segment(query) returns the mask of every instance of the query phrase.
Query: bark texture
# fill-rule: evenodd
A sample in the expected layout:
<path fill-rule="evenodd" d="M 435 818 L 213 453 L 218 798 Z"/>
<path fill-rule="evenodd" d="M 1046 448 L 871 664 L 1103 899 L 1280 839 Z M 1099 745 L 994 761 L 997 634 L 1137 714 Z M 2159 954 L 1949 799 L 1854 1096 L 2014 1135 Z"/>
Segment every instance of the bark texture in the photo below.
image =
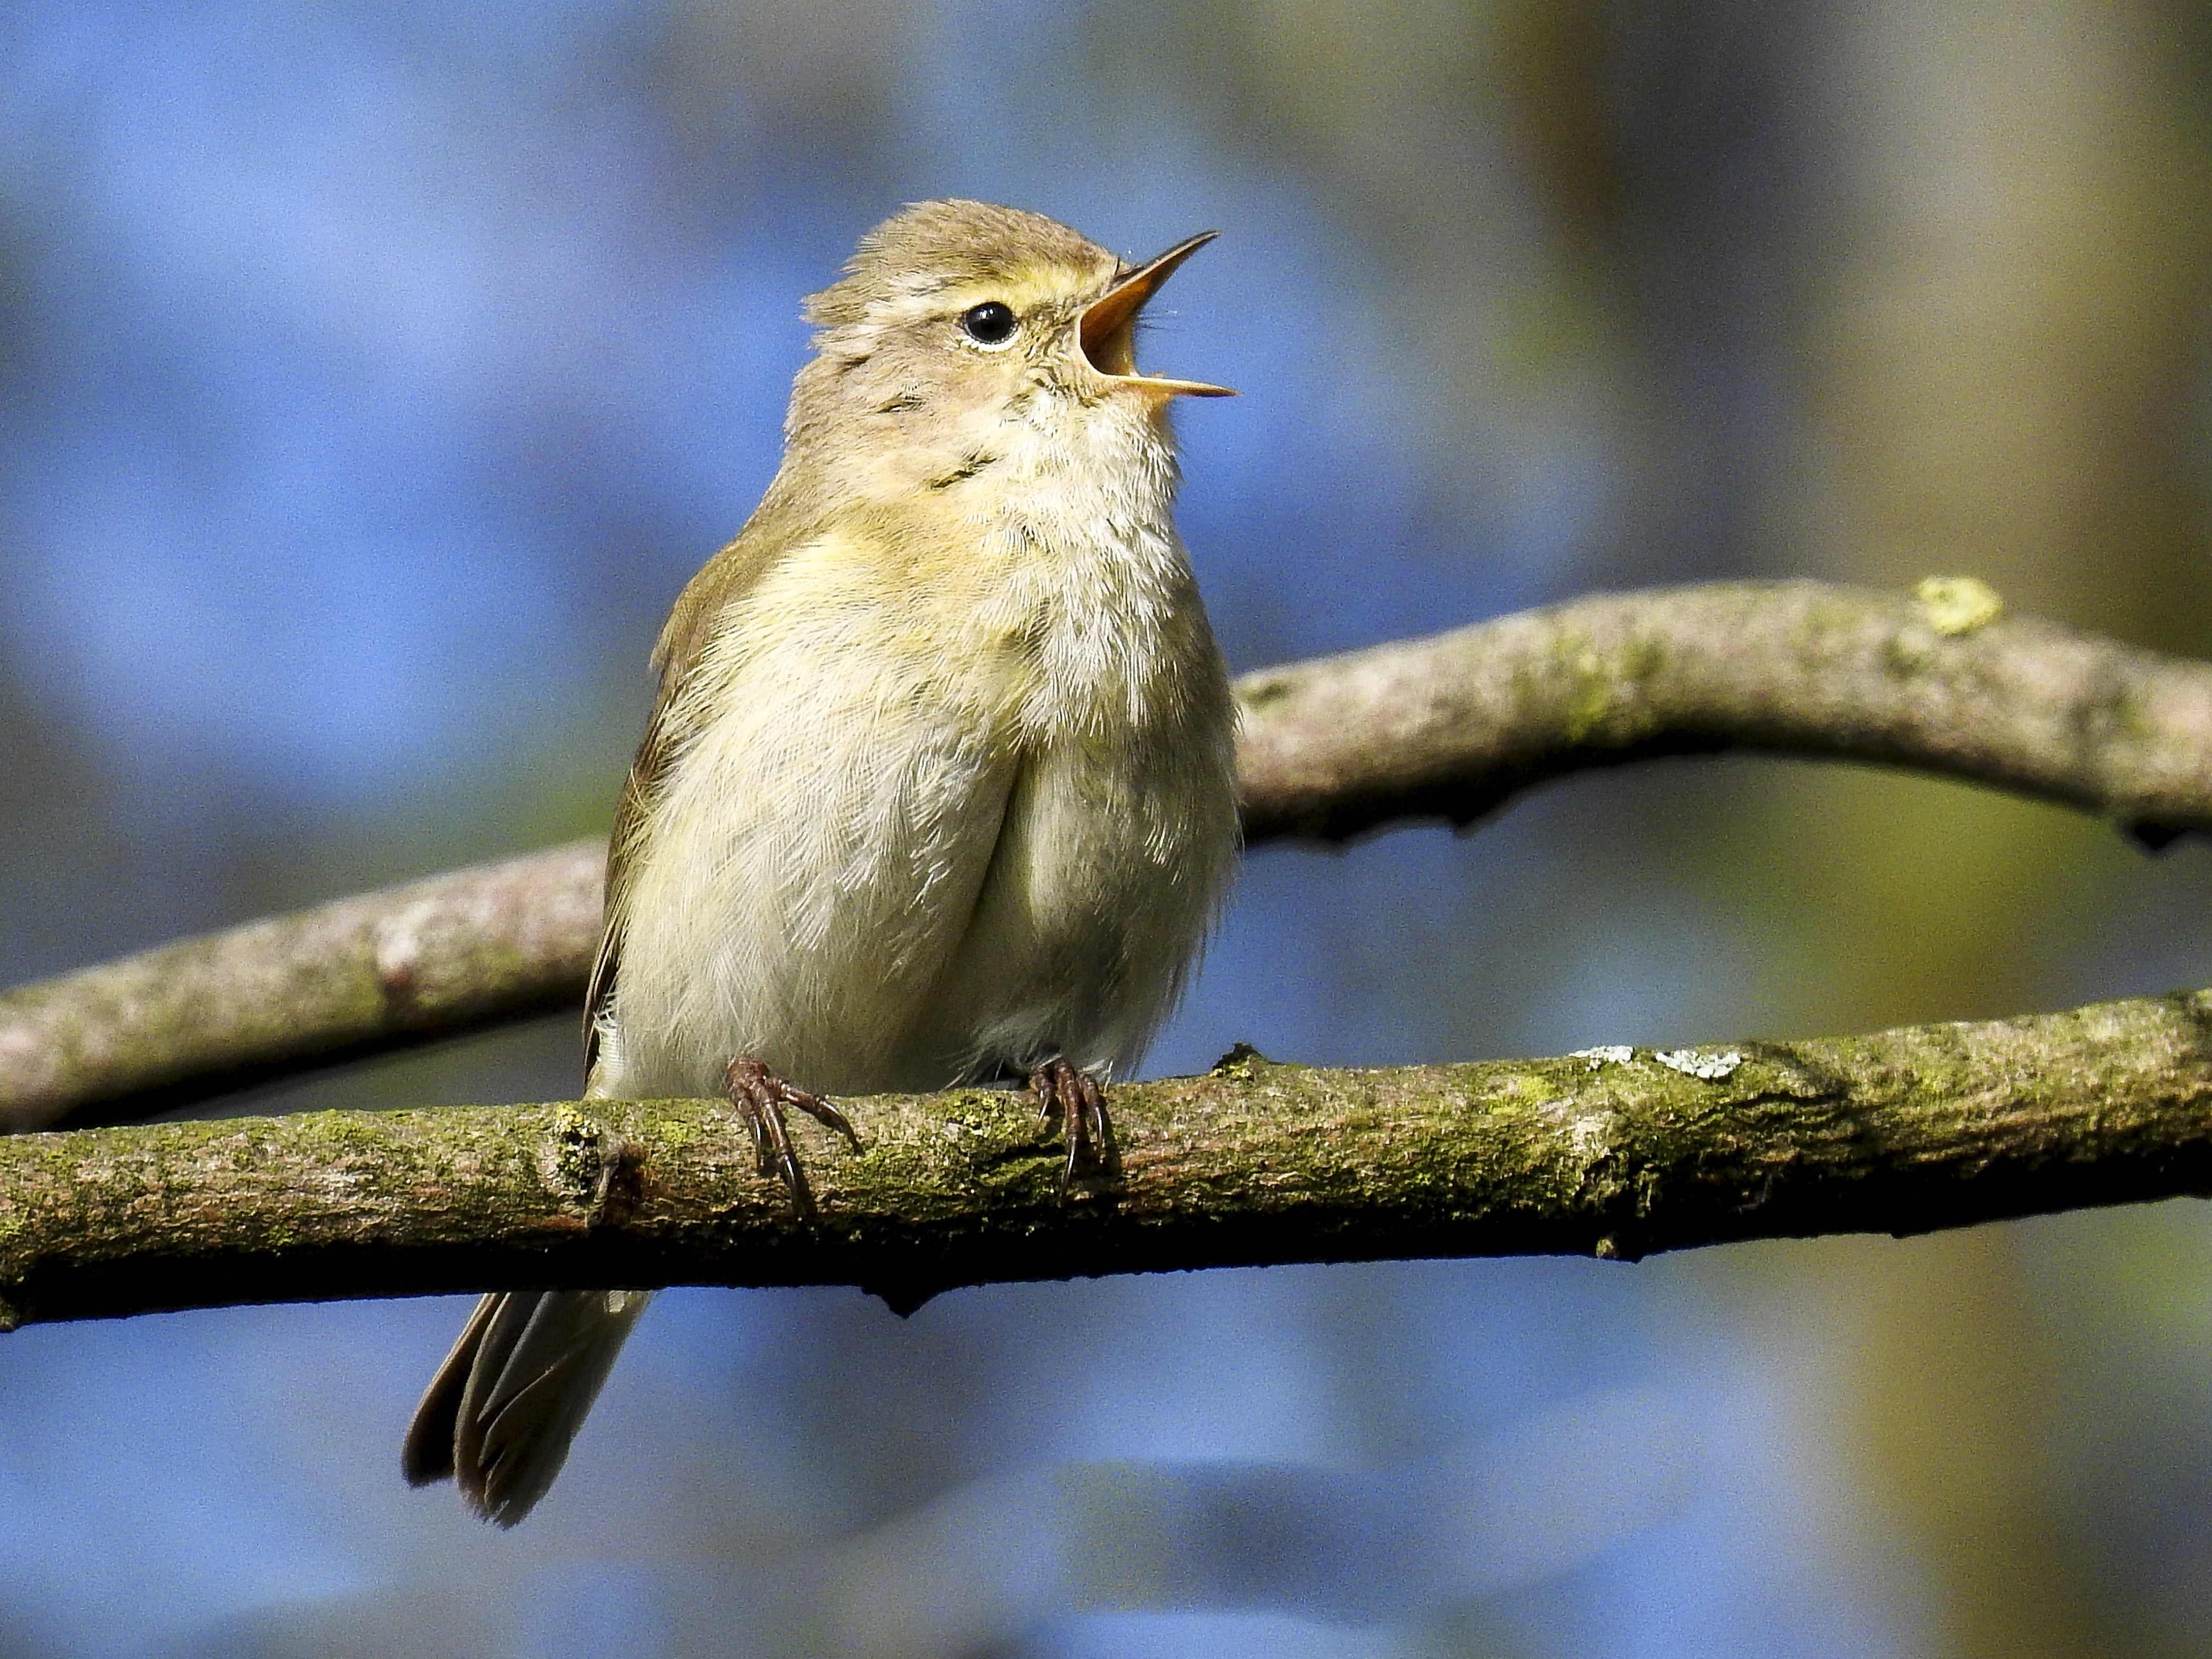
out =
<path fill-rule="evenodd" d="M 1910 1233 L 2081 1206 L 2205 1193 L 2212 1183 L 2212 992 L 2120 1002 L 2010 1021 L 1933 1025 L 1862 1037 L 1670 1052 L 1602 1050 L 1556 1059 L 1350 1072 L 1277 1065 L 1241 1048 L 1206 1075 L 1115 1089 L 1122 1176 L 1057 1199 L 1058 1152 L 1020 1094 L 981 1090 L 846 1103 L 866 1144 L 857 1156 L 808 1121 L 797 1123 L 822 1215 L 799 1223 L 780 1184 L 757 1176 L 747 1135 L 720 1102 L 593 1103 L 170 1123 L 0 1139 L 0 1322 L 61 1320 L 226 1304 L 556 1285 L 857 1284 L 903 1309 L 955 1285 L 1231 1265 L 1536 1253 L 1623 1257 L 1741 1238 L 1862 1231 Z"/>
<path fill-rule="evenodd" d="M 2184 830 L 2212 829 L 2212 665 L 2160 655 L 2032 617 L 2003 617 L 1998 599 L 1978 583 L 1928 581 L 1917 596 L 1800 581 L 1702 585 L 1587 599 L 1418 640 L 1244 676 L 1238 687 L 1248 716 L 1239 755 L 1249 839 L 1297 835 L 1341 840 L 1407 816 L 1471 823 L 1530 785 L 1577 771 L 1658 757 L 1744 750 L 1880 763 L 1985 784 L 2082 808 L 2160 845 Z"/>
<path fill-rule="evenodd" d="M 582 842 L 551 851 L 450 873 L 183 941 L 0 994 L 0 1131 L 33 1130 L 76 1113 L 82 1119 L 143 1116 L 283 1074 L 580 1004 L 582 978 L 598 940 L 603 896 L 604 847 Z"/>
<path fill-rule="evenodd" d="M 1808 582 L 1711 585 L 1592 598 L 1443 634 L 1245 676 L 1240 758 L 1247 839 L 1346 838 L 1407 818 L 1471 823 L 1530 785 L 1583 769 L 1662 756 L 1744 750 L 1889 763 L 2062 801 L 2107 817 L 2155 847 L 2185 830 L 2212 830 L 2212 665 L 2163 657 L 2031 618 L 2009 618 L 1978 583 L 1924 584 L 1918 597 Z M 599 925 L 601 848 L 581 842 L 195 939 L 0 995 L 0 1128 L 141 1115 L 291 1070 L 450 1036 L 580 1002 Z"/>

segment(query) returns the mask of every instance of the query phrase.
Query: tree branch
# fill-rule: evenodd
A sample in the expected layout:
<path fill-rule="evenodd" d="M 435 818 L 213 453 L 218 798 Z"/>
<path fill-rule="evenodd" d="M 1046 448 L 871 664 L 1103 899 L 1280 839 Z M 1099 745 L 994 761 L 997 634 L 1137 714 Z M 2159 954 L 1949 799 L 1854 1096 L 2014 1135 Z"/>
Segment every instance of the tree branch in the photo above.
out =
<path fill-rule="evenodd" d="M 442 875 L 160 947 L 0 994 L 0 1131 L 18 1132 L 47 1127 L 72 1114 L 91 1119 L 143 1116 L 283 1075 L 579 1005 L 603 908 L 604 844 L 590 842 Z"/>
<path fill-rule="evenodd" d="M 2212 1190 L 2212 991 L 2001 1022 L 1931 1025 L 1867 1036 L 1657 1055 L 1615 1050 L 1548 1060 L 1356 1072 L 1273 1065 L 1241 1048 L 1209 1074 L 1115 1089 L 1122 1177 L 1060 1202 L 1053 1188 L 1058 1158 L 1022 1095 L 983 1090 L 847 1103 L 866 1141 L 859 1156 L 809 1123 L 798 1124 L 822 1216 L 800 1224 L 779 1184 L 757 1175 L 748 1135 L 720 1103 L 581 1103 L 179 1122 L 0 1139 L 0 1322 L 61 1320 L 226 1304 L 556 1285 L 854 1284 L 906 1308 L 955 1285 L 1216 1266 L 1547 1252 L 1621 1257 L 1731 1240 L 1857 1231 L 1911 1233 L 2063 1208 Z"/>
<path fill-rule="evenodd" d="M 2110 819 L 2156 846 L 2186 830 L 2212 829 L 2212 664 L 2163 656 L 2031 617 L 2002 618 L 1980 584 L 1923 583 L 1924 598 L 1799 581 L 1704 585 L 1587 599 L 1432 636 L 1245 676 L 1237 687 L 1248 717 L 1238 755 L 1249 840 L 1294 835 L 1344 839 L 1408 816 L 1472 823 L 1530 785 L 1575 772 L 1660 757 L 1742 750 L 1887 763 L 2071 805 Z"/>
<path fill-rule="evenodd" d="M 2068 803 L 2114 820 L 2151 845 L 2212 824 L 2212 665 L 2164 657 L 2030 618 L 1993 619 L 1972 589 L 1914 598 L 1809 582 L 1712 585 L 1588 599 L 1439 635 L 1247 675 L 1238 686 L 1246 717 L 1239 752 L 1247 838 L 1348 837 L 1409 817 L 1470 823 L 1533 784 L 1580 770 L 1661 756 L 1740 750 L 1885 763 Z M 449 1036 L 578 1002 L 599 925 L 599 847 L 581 843 L 185 941 L 0 995 L 0 1127 L 36 1129 L 75 1115 L 114 1119 L 210 1096 L 280 1073 Z"/>

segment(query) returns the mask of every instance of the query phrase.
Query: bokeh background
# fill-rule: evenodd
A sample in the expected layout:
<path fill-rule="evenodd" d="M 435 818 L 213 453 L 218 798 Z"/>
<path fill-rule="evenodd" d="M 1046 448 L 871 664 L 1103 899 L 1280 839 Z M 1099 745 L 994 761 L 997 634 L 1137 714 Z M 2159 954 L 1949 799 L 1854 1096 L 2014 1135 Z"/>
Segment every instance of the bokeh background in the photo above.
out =
<path fill-rule="evenodd" d="M 0 12 L 0 980 L 27 979 L 180 933 L 601 829 L 649 696 L 642 658 L 681 581 L 740 522 L 771 471 L 807 293 L 898 203 L 956 192 L 1038 208 L 1138 256 L 1208 226 L 1225 233 L 1173 286 L 1147 360 L 1247 394 L 1184 411 L 1186 534 L 1235 667 L 1357 646 L 1601 588 L 1766 574 L 1903 585 L 1932 572 L 1980 575 L 2017 606 L 2164 649 L 2212 654 L 2212 12 L 2185 0 L 796 0 L 458 1 L 89 0 Z M 672 1292 L 641 1327 L 551 1499 L 511 1535 L 398 1480 L 400 1429 L 465 1308 L 459 1301 L 247 1310 L 27 1331 L 0 1340 L 0 1654 L 36 1656 L 577 1655 L 2158 1656 L 2212 1652 L 2212 1216 L 2183 1202 L 1924 1237 L 1738 1248 L 1626 1267 L 1566 1260 L 1394 1265 L 968 1291 L 901 1321 L 855 1292 Z M 2061 811 L 1868 771 L 1741 759 L 1659 765 L 1545 790 L 1466 837 L 1412 828 L 1343 852 L 1260 851 L 1157 1069 L 1201 1068 L 1237 1040 L 1314 1062 L 1388 1062 L 1871 1028 L 2212 983 L 2212 851 L 2185 843 L 2155 860 Z M 558 1098 L 575 1087 L 574 1026 L 563 1019 L 261 1094 L 254 1108 Z"/>

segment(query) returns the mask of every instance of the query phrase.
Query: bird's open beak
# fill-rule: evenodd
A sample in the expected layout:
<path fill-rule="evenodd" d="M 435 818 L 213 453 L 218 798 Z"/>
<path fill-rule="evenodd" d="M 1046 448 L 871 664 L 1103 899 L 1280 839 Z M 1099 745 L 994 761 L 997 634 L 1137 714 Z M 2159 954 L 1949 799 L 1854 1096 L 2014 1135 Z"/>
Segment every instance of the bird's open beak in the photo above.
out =
<path fill-rule="evenodd" d="M 1083 311 L 1078 324 L 1078 339 L 1083 355 L 1096 372 L 1132 387 L 1167 396 L 1180 394 L 1213 397 L 1236 395 L 1232 389 L 1210 384 L 1140 374 L 1135 368 L 1133 344 L 1136 324 L 1140 310 L 1188 257 L 1218 234 L 1210 231 L 1193 236 L 1130 273 Z"/>

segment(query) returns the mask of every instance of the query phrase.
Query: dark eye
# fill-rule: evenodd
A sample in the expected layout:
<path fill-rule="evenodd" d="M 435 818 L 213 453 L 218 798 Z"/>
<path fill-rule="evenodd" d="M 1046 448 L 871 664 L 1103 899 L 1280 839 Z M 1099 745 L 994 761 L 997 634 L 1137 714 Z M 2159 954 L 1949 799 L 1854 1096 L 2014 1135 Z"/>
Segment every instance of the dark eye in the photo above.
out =
<path fill-rule="evenodd" d="M 962 314 L 960 320 L 963 330 L 970 338 L 981 343 L 993 345 L 1002 343 L 1011 337 L 1017 325 L 1017 319 L 1012 309 L 1002 302 L 994 301 L 981 303 L 971 307 Z"/>

